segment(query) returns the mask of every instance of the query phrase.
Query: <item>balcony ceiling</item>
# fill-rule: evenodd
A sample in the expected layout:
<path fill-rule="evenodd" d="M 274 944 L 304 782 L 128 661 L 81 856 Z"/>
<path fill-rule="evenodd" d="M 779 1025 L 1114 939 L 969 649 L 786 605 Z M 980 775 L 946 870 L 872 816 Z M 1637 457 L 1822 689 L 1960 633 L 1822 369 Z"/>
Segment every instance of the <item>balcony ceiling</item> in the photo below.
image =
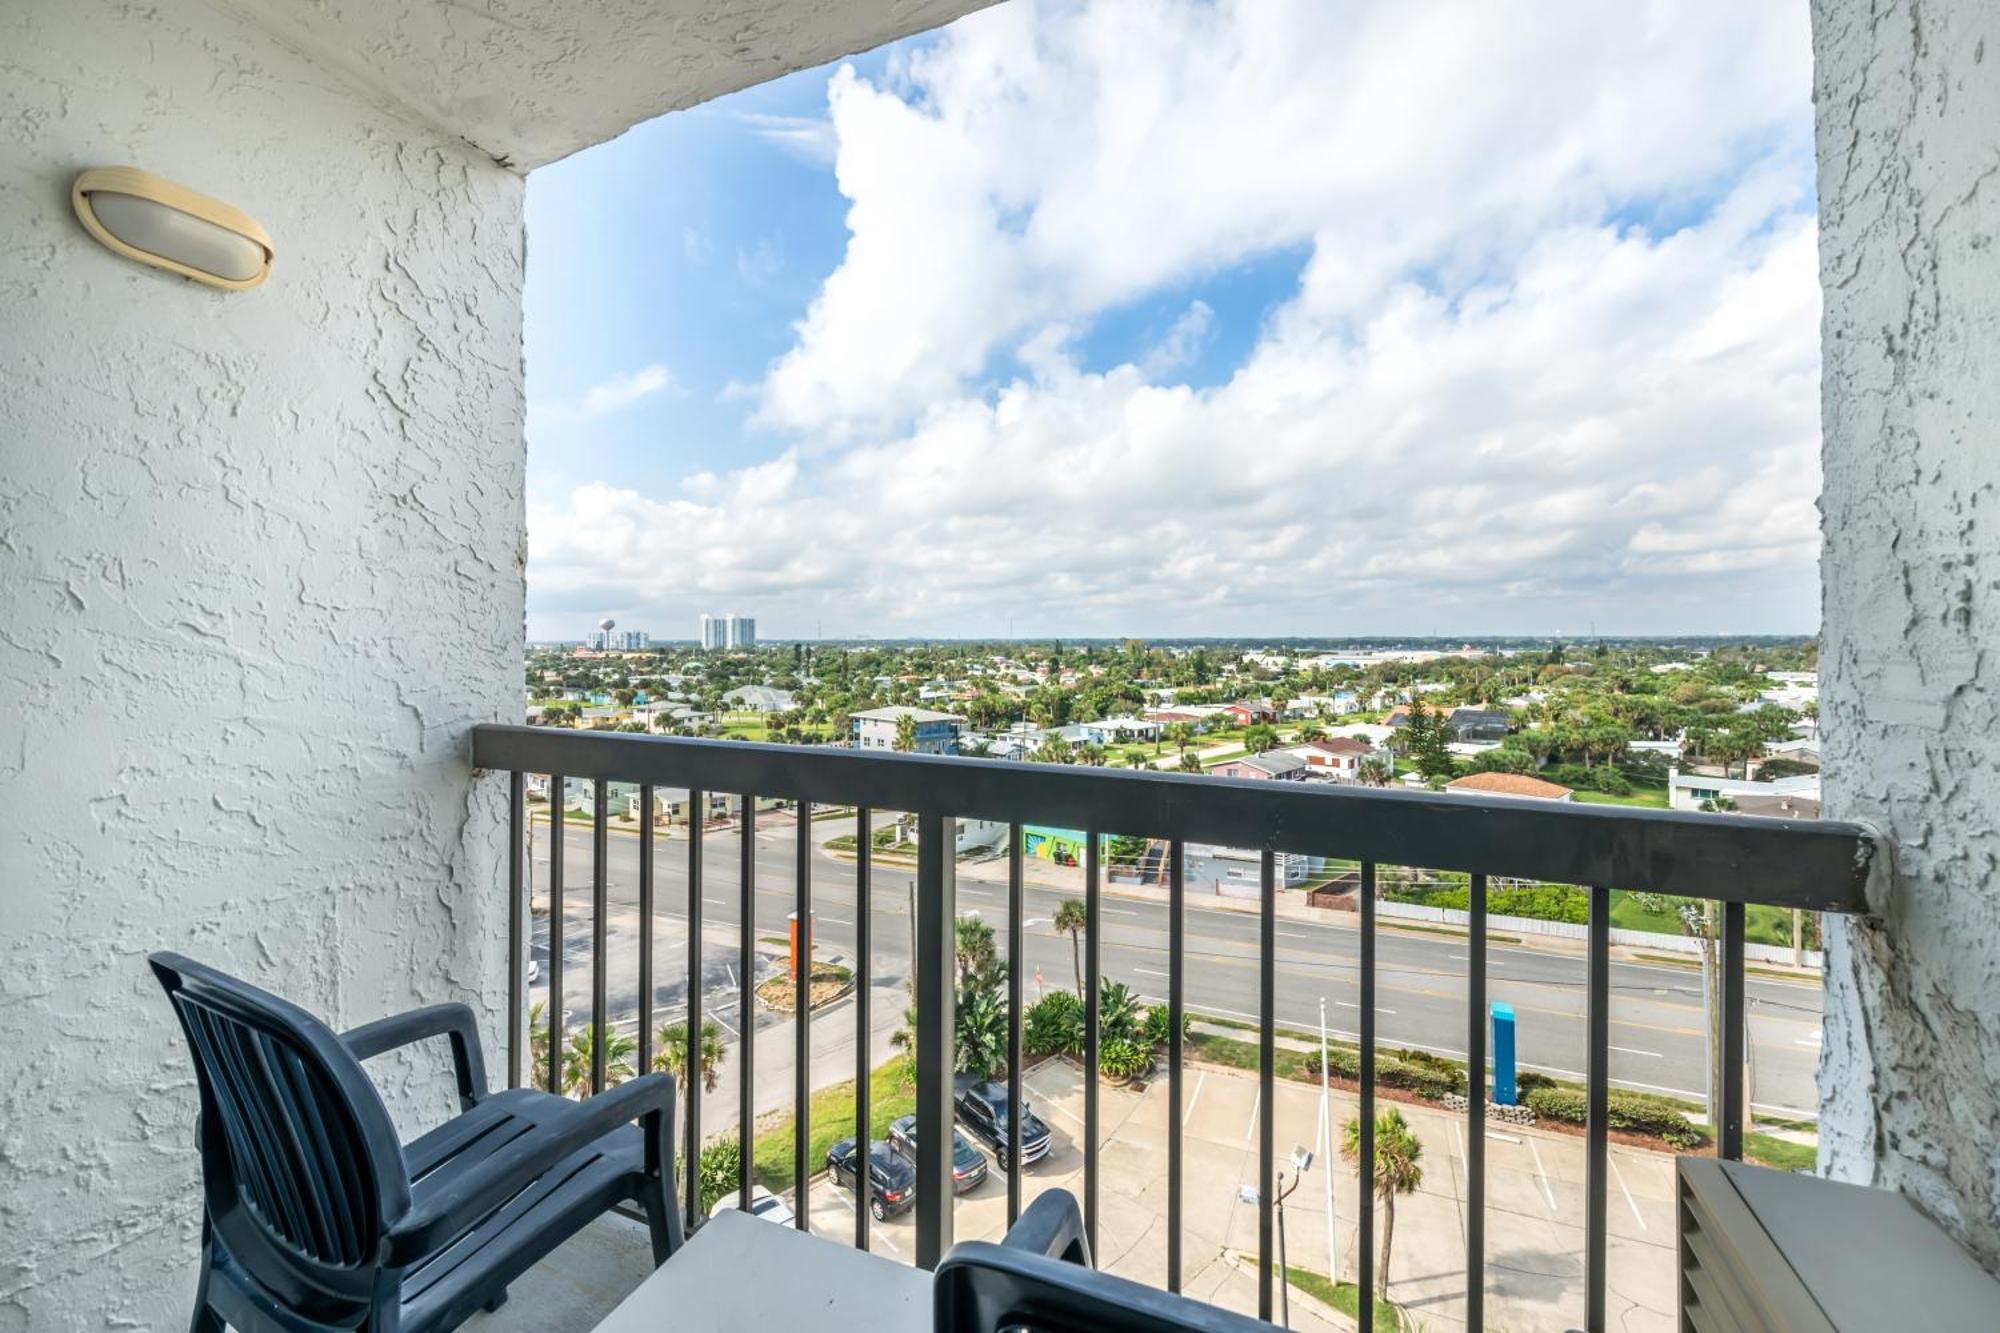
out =
<path fill-rule="evenodd" d="M 545 0 L 229 0 L 286 42 L 425 122 L 460 136 L 515 170 L 525 171 L 616 135 L 642 120 L 946 23 L 993 0 Z"/>

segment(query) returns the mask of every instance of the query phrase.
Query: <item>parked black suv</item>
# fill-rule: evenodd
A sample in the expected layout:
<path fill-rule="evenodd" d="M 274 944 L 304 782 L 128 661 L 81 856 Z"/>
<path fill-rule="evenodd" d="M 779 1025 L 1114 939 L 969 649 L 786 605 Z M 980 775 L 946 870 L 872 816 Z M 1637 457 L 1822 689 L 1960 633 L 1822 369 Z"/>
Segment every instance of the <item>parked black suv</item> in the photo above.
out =
<path fill-rule="evenodd" d="M 879 1140 L 872 1143 L 868 1152 L 871 1182 L 870 1213 L 878 1221 L 906 1211 L 914 1204 L 916 1177 L 914 1166 L 895 1151 L 888 1142 Z M 853 1190 L 856 1182 L 856 1140 L 850 1137 L 835 1142 L 829 1150 L 826 1161 L 829 1174 L 835 1186 Z"/>
<path fill-rule="evenodd" d="M 953 1130 L 953 1163 L 954 1193 L 961 1193 L 974 1187 L 986 1178 L 988 1169 L 985 1157 L 974 1148 L 959 1131 Z M 916 1159 L 917 1136 L 915 1115 L 908 1115 L 895 1120 L 889 1128 L 890 1144 L 913 1163 Z"/>
<path fill-rule="evenodd" d="M 955 1111 L 958 1122 L 990 1151 L 1002 1169 L 1008 1169 L 1009 1134 L 1007 1108 L 1007 1086 L 1002 1083 L 961 1075 L 955 1082 Z M 1032 1164 L 1048 1154 L 1051 1144 L 1050 1129 L 1035 1116 L 1024 1100 L 1022 1108 L 1022 1165 Z"/>

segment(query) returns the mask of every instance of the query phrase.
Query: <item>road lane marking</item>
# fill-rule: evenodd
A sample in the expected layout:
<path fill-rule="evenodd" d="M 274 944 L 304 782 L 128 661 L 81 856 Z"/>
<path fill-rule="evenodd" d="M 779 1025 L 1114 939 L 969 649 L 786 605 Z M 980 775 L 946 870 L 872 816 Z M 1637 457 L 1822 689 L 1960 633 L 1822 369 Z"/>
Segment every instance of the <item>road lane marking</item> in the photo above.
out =
<path fill-rule="evenodd" d="M 1100 909 L 1102 912 L 1127 916 L 1140 916 L 1139 912 L 1131 910 L 1105 906 Z"/>
<path fill-rule="evenodd" d="M 1796 1039 L 1793 1044 L 1817 1048 L 1822 1045 L 1822 1029 L 1815 1029 L 1806 1037 Z"/>
<path fill-rule="evenodd" d="M 1286 930 L 1277 930 L 1277 934 L 1288 938 L 1308 940 L 1317 942 L 1319 937 L 1301 932 L 1290 931 Z"/>
<path fill-rule="evenodd" d="M 1628 1054 L 1653 1058 L 1663 1058 L 1662 1053 L 1613 1045 L 1607 1049 Z"/>
<path fill-rule="evenodd" d="M 719 906 L 725 906 L 729 904 L 723 899 L 704 895 L 704 903 Z"/>
<path fill-rule="evenodd" d="M 820 916 L 818 919 L 822 922 L 828 924 L 847 926 L 852 926 L 854 922 L 829 916 Z"/>
<path fill-rule="evenodd" d="M 1046 919 L 1037 917 L 1031 917 L 1024 920 L 1023 925 L 1024 929 L 1030 929 L 1041 924 L 1045 924 Z"/>
<path fill-rule="evenodd" d="M 1134 973 L 1157 977 L 1170 977 L 1170 973 L 1162 972 L 1151 969 L 1139 967 L 1133 967 Z"/>
<path fill-rule="evenodd" d="M 1198 1101 L 1206 1076 L 1205 1071 L 1198 1073 L 1197 1084 L 1189 1100 L 1184 1116 L 1183 1122 L 1184 1126 L 1191 1121 L 1195 1106 Z"/>
<path fill-rule="evenodd" d="M 1536 1177 L 1540 1184 L 1551 1212 L 1556 1213 L 1557 1207 L 1538 1148 L 1533 1138 L 1527 1138 L 1535 1162 Z"/>
<path fill-rule="evenodd" d="M 1606 1156 L 1611 1165 L 1614 1176 L 1618 1181 L 1620 1188 L 1637 1223 L 1642 1231 L 1650 1230 L 1642 1216 L 1617 1164 L 1616 1155 L 1607 1151 Z"/>

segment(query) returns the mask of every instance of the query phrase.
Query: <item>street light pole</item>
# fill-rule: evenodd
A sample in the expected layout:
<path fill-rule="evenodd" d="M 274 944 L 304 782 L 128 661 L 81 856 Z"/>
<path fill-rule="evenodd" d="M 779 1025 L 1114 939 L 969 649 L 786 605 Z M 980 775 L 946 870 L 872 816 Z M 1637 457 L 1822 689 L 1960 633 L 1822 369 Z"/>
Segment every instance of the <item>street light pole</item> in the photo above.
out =
<path fill-rule="evenodd" d="M 1322 1081 L 1322 1095 L 1320 1101 L 1320 1116 L 1323 1137 L 1319 1145 L 1322 1161 L 1330 1164 L 1332 1160 L 1329 1051 L 1326 1018 L 1326 1000 L 1322 995 L 1319 1008 Z M 1337 1286 L 1339 1281 L 1336 1236 L 1336 1222 L 1330 1165 L 1323 1173 L 1329 1274 L 1329 1279 Z"/>

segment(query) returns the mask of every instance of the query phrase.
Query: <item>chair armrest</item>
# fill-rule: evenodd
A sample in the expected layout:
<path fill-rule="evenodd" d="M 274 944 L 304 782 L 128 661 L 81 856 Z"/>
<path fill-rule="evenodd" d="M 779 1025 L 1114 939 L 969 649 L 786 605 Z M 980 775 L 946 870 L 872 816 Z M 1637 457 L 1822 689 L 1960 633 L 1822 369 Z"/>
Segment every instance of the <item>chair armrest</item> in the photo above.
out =
<path fill-rule="evenodd" d="M 958 1333 L 994 1333 L 1026 1326 L 1040 1333 L 1269 1333 L 1274 1325 L 1109 1274 L 1004 1244 L 969 1242 L 957 1244 L 935 1271 L 933 1327 Z"/>
<path fill-rule="evenodd" d="M 471 1009 L 462 1003 L 442 1003 L 380 1019 L 343 1033 L 340 1040 L 359 1061 L 432 1037 L 443 1035 L 450 1038 L 461 1111 L 470 1109 L 487 1095 L 488 1089 L 479 1032 Z"/>
<path fill-rule="evenodd" d="M 586 1099 L 559 1123 L 524 1135 L 440 1187 L 404 1216 L 390 1231 L 391 1263 L 399 1267 L 421 1258 L 473 1226 L 567 1156 L 637 1118 L 647 1121 L 647 1167 L 673 1177 L 675 1082 L 670 1074 L 648 1074 Z"/>
<path fill-rule="evenodd" d="M 1007 1249 L 1033 1253 L 1089 1268 L 1093 1266 L 1081 1210 L 1073 1194 L 1064 1189 L 1051 1189 L 1036 1197 L 1022 1212 L 1001 1243 Z"/>

